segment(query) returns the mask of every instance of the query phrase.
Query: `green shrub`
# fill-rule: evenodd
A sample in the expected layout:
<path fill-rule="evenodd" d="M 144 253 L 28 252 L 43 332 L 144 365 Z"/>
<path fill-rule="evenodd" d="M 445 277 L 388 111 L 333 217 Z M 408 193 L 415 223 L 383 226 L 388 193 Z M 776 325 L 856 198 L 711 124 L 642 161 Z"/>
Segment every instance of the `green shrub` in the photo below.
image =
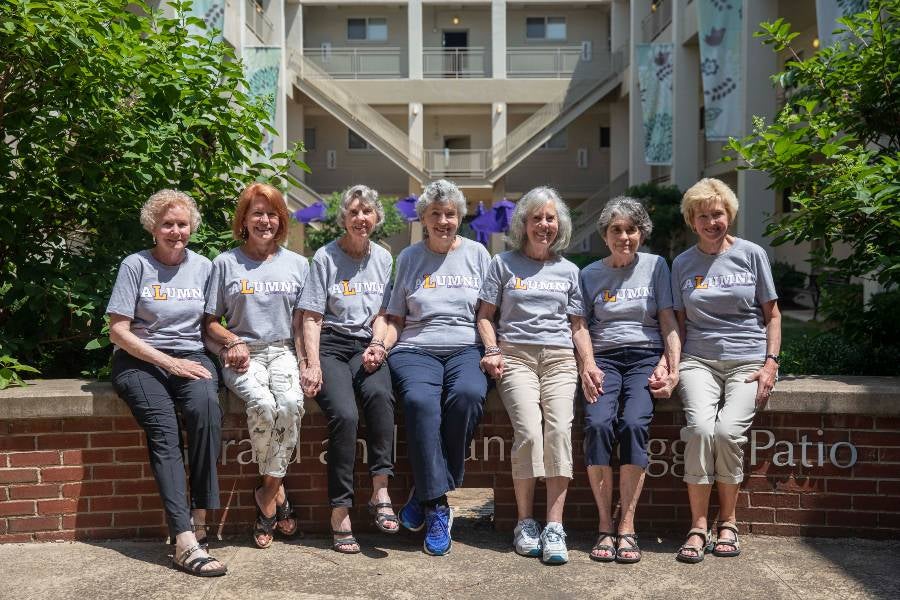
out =
<path fill-rule="evenodd" d="M 326 220 L 320 223 L 318 227 L 306 227 L 306 246 L 308 251 L 312 252 L 343 235 L 345 231 L 339 216 L 340 209 L 341 193 L 335 191 L 326 200 Z M 396 209 L 395 205 L 397 198 L 393 197 L 380 197 L 384 210 L 384 221 L 372 233 L 370 237 L 372 241 L 378 241 L 389 238 L 400 231 L 406 226 L 406 222 Z"/>
<path fill-rule="evenodd" d="M 789 296 L 791 291 L 800 290 L 806 288 L 808 276 L 794 268 L 791 264 L 780 261 L 776 261 L 771 264 L 773 278 L 777 293 L 780 298 L 784 299 Z"/>

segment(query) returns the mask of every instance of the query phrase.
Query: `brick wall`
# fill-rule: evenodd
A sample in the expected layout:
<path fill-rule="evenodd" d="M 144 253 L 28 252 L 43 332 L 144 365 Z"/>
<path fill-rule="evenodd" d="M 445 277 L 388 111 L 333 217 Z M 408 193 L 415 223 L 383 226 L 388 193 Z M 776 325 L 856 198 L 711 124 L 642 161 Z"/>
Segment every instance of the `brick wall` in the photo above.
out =
<path fill-rule="evenodd" d="M 834 536 L 895 537 L 900 533 L 900 418 L 782 412 L 759 414 L 746 457 L 747 478 L 739 499 L 739 519 L 747 530 L 760 534 Z M 144 436 L 130 416 L 0 420 L 0 542 L 165 536 L 161 503 L 148 464 Z M 681 473 L 678 436 L 682 415 L 665 407 L 657 412 L 651 432 L 651 465 L 638 510 L 638 527 L 640 531 L 682 532 L 688 528 L 689 516 L 685 487 L 677 475 Z M 475 438 L 473 458 L 467 463 L 466 487 L 494 488 L 496 527 L 511 530 L 516 516 L 509 460 L 512 430 L 500 404 L 493 401 Z M 207 520 L 226 534 L 247 532 L 254 517 L 252 492 L 257 480 L 256 466 L 251 463 L 243 415 L 229 410 L 223 437 L 226 442 L 219 468 L 222 507 Z M 290 468 L 286 483 L 305 531 L 327 531 L 328 521 L 325 465 L 319 460 L 327 433 L 323 416 L 312 409 L 304 419 L 296 464 Z M 572 438 L 576 456 L 576 477 L 570 488 L 566 510 L 566 526 L 571 529 L 595 529 L 596 510 L 584 470 L 580 427 L 576 425 Z M 402 503 L 411 480 L 403 436 L 402 416 L 398 416 L 397 475 L 390 483 L 394 503 Z M 369 491 L 365 464 L 357 463 L 358 506 L 354 521 L 357 530 L 371 526 L 364 507 Z M 541 501 L 536 515 L 544 514 Z"/>

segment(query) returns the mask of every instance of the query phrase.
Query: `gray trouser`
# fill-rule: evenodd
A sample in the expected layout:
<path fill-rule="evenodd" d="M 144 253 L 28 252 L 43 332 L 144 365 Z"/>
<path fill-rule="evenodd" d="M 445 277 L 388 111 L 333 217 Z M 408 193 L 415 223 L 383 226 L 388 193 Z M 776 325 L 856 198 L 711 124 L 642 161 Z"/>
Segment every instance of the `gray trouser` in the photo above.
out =
<path fill-rule="evenodd" d="M 300 386 L 300 376 L 293 345 L 286 341 L 250 346 L 250 366 L 245 373 L 237 373 L 232 369 L 223 367 L 222 373 L 224 384 L 245 402 L 249 433 L 255 461 L 259 466 L 260 474 L 280 478 L 284 477 L 298 440 L 301 417 L 304 413 L 303 396 Z"/>
<path fill-rule="evenodd" d="M 743 447 L 747 441 L 747 433 L 755 416 L 758 382 L 745 383 L 746 379 L 763 366 L 763 360 L 708 360 L 684 354 L 679 371 L 679 390 L 683 402 L 686 422 L 680 433 L 681 440 L 685 442 L 684 458 L 685 466 L 684 482 L 696 484 L 711 484 L 715 481 L 735 484 L 743 481 Z"/>

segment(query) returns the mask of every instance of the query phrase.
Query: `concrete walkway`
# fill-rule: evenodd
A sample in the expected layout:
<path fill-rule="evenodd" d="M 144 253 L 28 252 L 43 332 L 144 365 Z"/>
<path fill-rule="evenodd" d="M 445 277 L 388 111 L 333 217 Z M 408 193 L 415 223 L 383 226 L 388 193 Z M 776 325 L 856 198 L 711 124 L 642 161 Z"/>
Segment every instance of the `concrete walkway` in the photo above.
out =
<path fill-rule="evenodd" d="M 344 556 L 331 551 L 327 537 L 311 537 L 275 543 L 271 549 L 262 552 L 237 539 L 213 544 L 213 554 L 228 564 L 230 574 L 218 579 L 199 579 L 169 568 L 168 547 L 161 543 L 120 541 L 83 543 L 12 544 L 0 546 L 0 599 L 158 600 L 167 599 L 231 599 L 276 600 L 349 599 L 488 598 L 494 600 L 561 598 L 672 598 L 753 599 L 772 600 L 780 598 L 900 598 L 900 542 L 779 538 L 746 535 L 742 538 L 744 553 L 739 559 L 720 559 L 710 556 L 698 566 L 682 565 L 672 557 L 679 540 L 641 538 L 645 559 L 638 565 L 601 564 L 590 561 L 587 554 L 593 541 L 585 532 L 570 536 L 571 562 L 553 568 L 513 554 L 506 534 L 498 534 L 477 522 L 459 519 L 452 554 L 443 558 L 427 557 L 421 550 L 421 536 L 404 532 L 394 537 L 370 534 L 359 535 L 364 548 L 362 555 Z"/>

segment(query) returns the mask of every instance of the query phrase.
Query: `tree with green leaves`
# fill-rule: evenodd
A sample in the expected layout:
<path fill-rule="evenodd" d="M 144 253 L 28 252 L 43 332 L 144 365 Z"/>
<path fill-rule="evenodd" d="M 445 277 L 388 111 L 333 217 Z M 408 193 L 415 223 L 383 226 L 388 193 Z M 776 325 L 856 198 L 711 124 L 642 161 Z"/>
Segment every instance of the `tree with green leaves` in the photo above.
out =
<path fill-rule="evenodd" d="M 287 170 L 297 162 L 297 149 L 272 156 L 269 163 L 257 163 L 267 119 L 263 99 L 250 98 L 241 65 L 228 45 L 188 31 L 187 24 L 203 27 L 201 19 L 167 18 L 138 0 L 5 0 L 0 7 L 0 315 L 0 353 L 11 368 L 22 363 L 37 366 L 45 376 L 76 376 L 81 372 L 93 373 L 108 360 L 108 353 L 85 353 L 85 344 L 100 334 L 106 302 L 121 258 L 152 243 L 139 224 L 139 208 L 148 196 L 162 188 L 175 188 L 191 193 L 202 211 L 203 225 L 192 241 L 192 248 L 211 257 L 229 245 L 229 224 L 237 194 L 249 183 L 260 178 L 282 187 L 292 181 Z M 187 4 L 175 3 L 180 15 Z"/>
<path fill-rule="evenodd" d="M 785 90 L 785 103 L 771 125 L 755 118 L 753 134 L 741 140 L 731 140 L 727 147 L 746 163 L 739 167 L 764 171 L 770 175 L 776 188 L 790 191 L 791 211 L 767 228 L 774 244 L 814 241 L 813 267 L 834 269 L 843 277 L 872 275 L 886 286 L 900 284 L 900 0 L 870 0 L 867 11 L 839 20 L 846 30 L 838 38 L 838 42 L 803 60 L 792 44 L 797 35 L 783 19 L 761 25 L 763 30 L 755 35 L 779 52 L 787 50 L 794 58 L 772 79 Z M 850 249 L 845 258 L 833 251 L 839 244 Z"/>

